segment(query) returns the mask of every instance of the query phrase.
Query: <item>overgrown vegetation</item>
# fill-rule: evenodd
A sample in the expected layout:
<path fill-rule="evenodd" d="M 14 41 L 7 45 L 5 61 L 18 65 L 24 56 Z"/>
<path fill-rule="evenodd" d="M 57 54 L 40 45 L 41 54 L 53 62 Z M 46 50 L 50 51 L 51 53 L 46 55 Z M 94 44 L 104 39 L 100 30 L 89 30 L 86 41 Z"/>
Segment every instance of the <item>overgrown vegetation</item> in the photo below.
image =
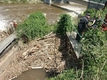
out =
<path fill-rule="evenodd" d="M 57 28 L 56 32 L 62 35 L 66 35 L 67 30 L 68 31 L 72 31 L 72 26 L 73 26 L 71 18 L 71 16 L 67 14 L 62 14 L 60 17 L 60 19 L 58 23 L 57 24 Z"/>
<path fill-rule="evenodd" d="M 69 70 L 64 70 L 62 73 L 57 76 L 53 78 L 48 79 L 51 80 L 80 80 L 80 78 L 76 76 L 80 75 L 79 74 L 78 71 L 76 74 L 74 70 L 75 69 L 67 69 Z"/>
<path fill-rule="evenodd" d="M 101 31 L 101 24 L 99 24 L 96 29 L 91 28 L 86 32 L 85 33 L 83 37 L 85 38 L 81 40 L 82 47 L 81 52 L 83 54 L 83 58 L 80 60 L 81 64 L 82 67 L 78 69 L 71 69 L 63 71 L 62 74 L 60 74 L 54 78 L 49 79 L 52 80 L 106 80 L 107 78 L 107 52 L 107 32 Z M 101 10 L 90 9 L 88 10 L 84 13 L 90 12 L 90 13 L 92 17 L 93 18 L 98 16 L 96 15 L 100 13 L 103 20 L 105 17 L 105 16 L 107 9 L 103 10 L 99 9 Z M 75 67 L 77 67 L 76 65 Z"/>
<path fill-rule="evenodd" d="M 25 0 L 0 0 L 0 2 L 5 3 L 27 3 L 29 1 Z"/>
<path fill-rule="evenodd" d="M 35 12 L 33 13 L 22 23 L 18 26 L 17 30 L 17 34 L 19 38 L 20 39 L 24 41 L 25 42 L 27 42 L 34 39 L 38 37 L 42 37 L 47 34 L 52 30 L 52 27 L 48 25 L 48 22 L 47 24 L 46 19 L 43 13 L 41 12 Z"/>
<path fill-rule="evenodd" d="M 85 33 L 84 37 L 85 39 L 81 41 L 82 45 L 82 53 L 84 53 L 84 59 L 83 57 L 84 63 L 84 74 L 83 76 L 85 80 L 91 80 L 89 79 L 94 80 L 105 80 L 107 79 L 106 74 L 107 76 L 107 62 L 106 64 L 107 60 L 107 56 L 106 58 L 107 53 L 106 53 L 107 51 L 106 46 L 107 48 L 106 40 L 107 42 L 106 36 L 106 32 L 101 32 L 101 30 L 99 29 L 95 29 L 90 30 L 86 33 Z"/>
<path fill-rule="evenodd" d="M 98 24 L 96 29 L 89 29 L 84 35 L 84 40 L 81 41 L 82 45 L 82 51 L 80 52 L 84 53 L 84 59 L 83 57 L 84 63 L 84 73 L 83 78 L 86 80 L 91 80 L 89 79 L 94 80 L 105 80 L 107 79 L 106 74 L 107 76 L 107 56 L 106 58 L 107 52 L 106 54 L 107 50 L 106 48 L 107 46 L 106 42 L 107 40 L 107 32 L 101 31 L 101 24 Z M 100 15 L 101 13 L 102 20 L 104 20 L 106 13 L 107 9 L 103 10 L 101 9 L 99 10 L 92 9 L 85 11 L 88 12 L 86 11 L 90 12 L 92 17 L 95 17 L 93 16 L 97 17 L 99 13 Z"/>
<path fill-rule="evenodd" d="M 106 18 L 105 17 L 106 11 L 107 13 L 107 8 L 103 9 L 105 10 L 101 9 L 97 10 L 94 8 L 90 9 L 87 9 L 84 13 L 83 15 L 87 13 L 90 13 L 92 19 L 93 18 L 98 17 L 98 14 L 100 14 L 102 19 Z"/>
<path fill-rule="evenodd" d="M 37 37 L 42 37 L 47 34 L 51 31 L 55 32 L 61 35 L 66 35 L 67 30 L 68 31 L 72 31 L 72 25 L 73 25 L 71 20 L 71 16 L 67 14 L 62 14 L 61 13 L 59 22 L 54 24 L 54 26 L 52 25 L 53 26 L 48 25 L 48 22 L 47 24 L 46 19 L 42 12 L 37 12 L 33 13 L 22 23 L 18 26 L 17 31 L 17 35 L 19 38 L 20 39 L 24 41 L 24 42 L 28 42 L 36 38 Z"/>

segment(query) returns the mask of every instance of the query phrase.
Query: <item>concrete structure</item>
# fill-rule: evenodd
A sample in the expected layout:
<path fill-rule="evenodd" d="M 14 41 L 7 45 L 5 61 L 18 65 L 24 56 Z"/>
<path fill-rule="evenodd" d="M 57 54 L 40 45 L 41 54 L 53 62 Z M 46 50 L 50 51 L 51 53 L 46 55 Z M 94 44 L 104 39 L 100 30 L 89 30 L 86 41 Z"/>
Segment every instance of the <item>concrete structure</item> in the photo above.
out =
<path fill-rule="evenodd" d="M 96 2 L 88 0 L 68 0 L 69 2 L 73 2 L 84 5 L 86 6 L 87 4 L 87 8 L 94 8 L 98 9 L 103 7 L 105 5 L 101 3 L 100 2 L 102 1 Z"/>
<path fill-rule="evenodd" d="M 105 5 L 99 2 L 96 2 L 88 0 L 44 0 L 44 3 L 49 4 L 55 3 L 59 3 L 63 4 L 64 3 L 69 3 L 70 5 L 70 2 L 74 2 L 80 4 L 87 6 L 87 8 L 94 8 L 98 9 L 103 7 Z"/>
<path fill-rule="evenodd" d="M 44 0 L 44 3 L 48 4 L 57 3 L 65 3 L 70 0 Z"/>
<path fill-rule="evenodd" d="M 52 0 L 44 0 L 44 3 L 48 4 L 52 4 Z"/>
<path fill-rule="evenodd" d="M 4 50 L 15 40 L 16 36 L 14 33 L 12 34 L 4 40 L 5 41 L 0 42 L 0 56 Z"/>
<path fill-rule="evenodd" d="M 77 59 L 80 59 L 78 58 L 82 57 L 81 50 L 81 45 L 82 47 L 81 43 L 80 43 L 75 40 L 76 36 L 77 33 L 73 31 L 71 33 L 69 32 L 66 33 L 67 36 L 71 45 L 72 49 L 72 50 L 74 53 Z"/>

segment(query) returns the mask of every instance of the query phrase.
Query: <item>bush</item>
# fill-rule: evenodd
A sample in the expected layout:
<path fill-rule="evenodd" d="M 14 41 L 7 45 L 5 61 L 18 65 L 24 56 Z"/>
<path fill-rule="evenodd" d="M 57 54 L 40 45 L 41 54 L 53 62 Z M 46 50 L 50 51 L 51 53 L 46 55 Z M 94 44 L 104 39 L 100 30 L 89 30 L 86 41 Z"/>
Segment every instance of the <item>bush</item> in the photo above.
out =
<path fill-rule="evenodd" d="M 106 54 L 107 50 L 106 48 L 107 46 L 106 42 L 107 38 L 107 32 L 101 32 L 101 25 L 103 24 L 99 24 L 96 26 L 100 26 L 96 29 L 91 29 L 84 34 L 84 39 L 81 41 L 82 45 L 81 53 L 84 53 L 84 59 L 83 57 L 84 63 L 84 80 L 105 80 L 107 79 L 106 74 L 107 76 L 107 56 L 106 58 L 107 52 Z M 84 12 L 85 13 L 83 14 L 90 13 L 92 18 L 97 17 L 99 13 L 101 16 L 102 20 L 104 20 L 107 10 L 106 7 L 104 10 L 100 9 L 100 10 L 93 9 L 89 9 Z"/>
<path fill-rule="evenodd" d="M 65 35 L 67 31 L 71 31 L 72 29 L 73 24 L 72 23 L 71 16 L 67 14 L 62 14 L 60 17 L 60 19 L 58 23 L 57 24 L 57 30 L 56 31 L 58 34 Z"/>
<path fill-rule="evenodd" d="M 94 80 L 105 80 L 107 79 L 106 74 L 107 76 L 107 66 L 106 68 L 107 64 L 107 56 L 106 58 L 107 53 L 106 53 L 107 51 L 106 46 L 107 48 L 106 39 L 107 41 L 106 37 L 106 33 L 105 32 L 101 32 L 101 31 L 100 29 L 94 30 L 96 29 L 91 29 L 93 30 L 89 30 L 86 34 L 85 32 L 84 37 L 86 39 L 82 40 L 82 51 L 80 52 L 84 53 L 84 59 L 83 57 L 84 61 L 84 80 L 91 80 L 89 79 Z"/>
<path fill-rule="evenodd" d="M 107 11 L 107 8 L 103 9 L 105 10 L 101 9 L 97 10 L 94 8 L 90 8 L 92 9 L 88 9 L 84 12 L 84 16 L 86 13 L 90 13 L 91 17 L 91 18 L 98 17 L 98 14 L 100 14 L 102 19 L 104 19 Z"/>
<path fill-rule="evenodd" d="M 36 13 L 32 13 L 23 23 L 19 25 L 17 29 L 17 33 L 18 37 L 24 41 L 25 42 L 35 39 L 37 37 L 41 37 L 45 35 L 51 31 L 51 27 L 49 27 L 46 21 L 46 18 L 45 18 L 43 13 L 41 12 L 34 12 Z"/>
<path fill-rule="evenodd" d="M 48 80 L 80 80 L 80 78 L 76 76 L 80 75 L 79 74 L 78 72 L 76 73 L 77 72 L 73 70 L 75 69 L 68 69 L 70 70 L 65 70 L 61 73 L 63 74 L 60 74 L 57 76 L 53 78 L 49 78 Z"/>

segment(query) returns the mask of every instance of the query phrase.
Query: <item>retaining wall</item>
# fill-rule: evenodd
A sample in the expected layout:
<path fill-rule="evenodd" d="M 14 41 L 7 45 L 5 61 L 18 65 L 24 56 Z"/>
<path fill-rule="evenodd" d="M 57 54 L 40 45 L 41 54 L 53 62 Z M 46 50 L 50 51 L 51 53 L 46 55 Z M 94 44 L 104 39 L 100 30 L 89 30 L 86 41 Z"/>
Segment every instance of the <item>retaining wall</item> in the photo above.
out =
<path fill-rule="evenodd" d="M 87 8 L 94 8 L 98 9 L 103 8 L 104 4 L 92 1 L 88 0 L 69 0 L 69 2 L 75 2 L 86 6 L 87 4 Z"/>

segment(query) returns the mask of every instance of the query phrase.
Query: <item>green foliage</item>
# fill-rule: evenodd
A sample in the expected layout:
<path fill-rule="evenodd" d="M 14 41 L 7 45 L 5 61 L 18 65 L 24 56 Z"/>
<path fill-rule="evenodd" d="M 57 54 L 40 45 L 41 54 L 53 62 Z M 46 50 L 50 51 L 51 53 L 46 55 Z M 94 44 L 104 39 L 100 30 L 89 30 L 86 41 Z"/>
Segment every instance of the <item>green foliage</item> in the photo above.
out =
<path fill-rule="evenodd" d="M 1 2 L 6 3 L 27 3 L 29 1 L 25 0 L 5 0 L 3 1 L 1 0 Z"/>
<path fill-rule="evenodd" d="M 92 18 L 95 17 L 96 11 L 98 11 L 94 8 L 90 9 L 88 9 L 84 12 L 84 16 L 86 13 L 90 13 L 90 15 Z"/>
<path fill-rule="evenodd" d="M 19 1 L 15 0 L 9 0 L 13 3 L 17 3 Z"/>
<path fill-rule="evenodd" d="M 52 28 L 48 26 L 47 21 L 46 23 L 46 18 L 45 18 L 43 13 L 41 12 L 34 12 L 36 13 L 32 13 L 23 23 L 19 25 L 17 30 L 17 34 L 19 38 L 26 42 L 32 40 L 36 38 L 34 37 L 41 37 L 45 35 L 50 32 Z"/>
<path fill-rule="evenodd" d="M 82 46 L 81 53 L 85 54 L 84 55 L 84 59 L 83 57 L 84 63 L 84 80 L 105 80 L 107 79 L 106 75 L 107 75 L 107 52 L 106 54 L 107 50 L 106 48 L 107 46 L 107 42 L 106 44 L 107 38 L 107 32 L 102 32 L 101 29 L 101 24 L 96 25 L 98 26 L 100 26 L 95 29 L 90 29 L 83 35 L 84 39 L 81 40 Z M 89 13 L 91 14 L 91 18 L 98 17 L 98 13 L 99 15 L 100 13 L 102 20 L 104 20 L 107 10 L 107 9 L 101 10 L 103 9 L 98 10 L 94 9 L 89 9 L 85 11 L 84 14 Z"/>
<path fill-rule="evenodd" d="M 91 29 L 85 33 L 84 36 L 85 40 L 84 38 L 81 42 L 82 44 L 82 51 L 80 52 L 84 53 L 84 55 L 83 59 L 81 63 L 82 63 L 82 68 L 77 70 L 72 69 L 68 70 L 64 70 L 62 73 L 57 76 L 53 78 L 48 79 L 51 80 L 106 80 L 107 78 L 106 74 L 107 76 L 107 51 L 106 47 L 107 49 L 106 36 L 106 32 L 101 32 L 101 30 L 97 29 Z"/>
<path fill-rule="evenodd" d="M 106 39 L 107 41 L 106 37 L 106 33 L 105 32 L 101 32 L 101 30 L 97 29 L 93 29 L 91 30 L 90 30 L 84 34 L 84 39 L 80 42 L 82 42 L 82 51 L 80 52 L 84 53 L 84 63 L 85 61 L 84 65 L 85 63 L 84 67 L 85 65 L 84 70 L 84 79 L 87 80 L 91 80 L 89 79 L 94 80 L 106 80 L 107 78 L 105 75 L 107 75 L 107 66 L 106 68 L 107 64 L 107 53 L 106 53 L 107 51 L 106 46 L 107 48 Z"/>
<path fill-rule="evenodd" d="M 71 16 L 67 14 L 62 14 L 60 17 L 60 19 L 58 23 L 57 24 L 57 28 L 56 32 L 62 35 L 65 35 L 67 31 L 71 31 L 72 29 L 73 24 L 72 23 Z"/>
<path fill-rule="evenodd" d="M 61 73 L 63 74 L 60 74 L 57 76 L 53 78 L 48 79 L 51 80 L 80 80 L 80 78 L 76 76 L 79 76 L 79 72 L 75 73 L 77 72 L 73 70 L 75 69 L 68 69 L 70 70 L 65 70 Z"/>
<path fill-rule="evenodd" d="M 98 17 L 98 14 L 100 14 L 102 19 L 104 19 L 107 11 L 107 8 L 103 9 L 105 10 L 101 9 L 97 10 L 94 8 L 90 8 L 92 9 L 88 9 L 84 12 L 84 16 L 86 13 L 90 13 L 91 17 L 91 18 Z"/>
<path fill-rule="evenodd" d="M 25 0 L 22 0 L 19 2 L 23 3 L 27 3 L 29 1 Z"/>

